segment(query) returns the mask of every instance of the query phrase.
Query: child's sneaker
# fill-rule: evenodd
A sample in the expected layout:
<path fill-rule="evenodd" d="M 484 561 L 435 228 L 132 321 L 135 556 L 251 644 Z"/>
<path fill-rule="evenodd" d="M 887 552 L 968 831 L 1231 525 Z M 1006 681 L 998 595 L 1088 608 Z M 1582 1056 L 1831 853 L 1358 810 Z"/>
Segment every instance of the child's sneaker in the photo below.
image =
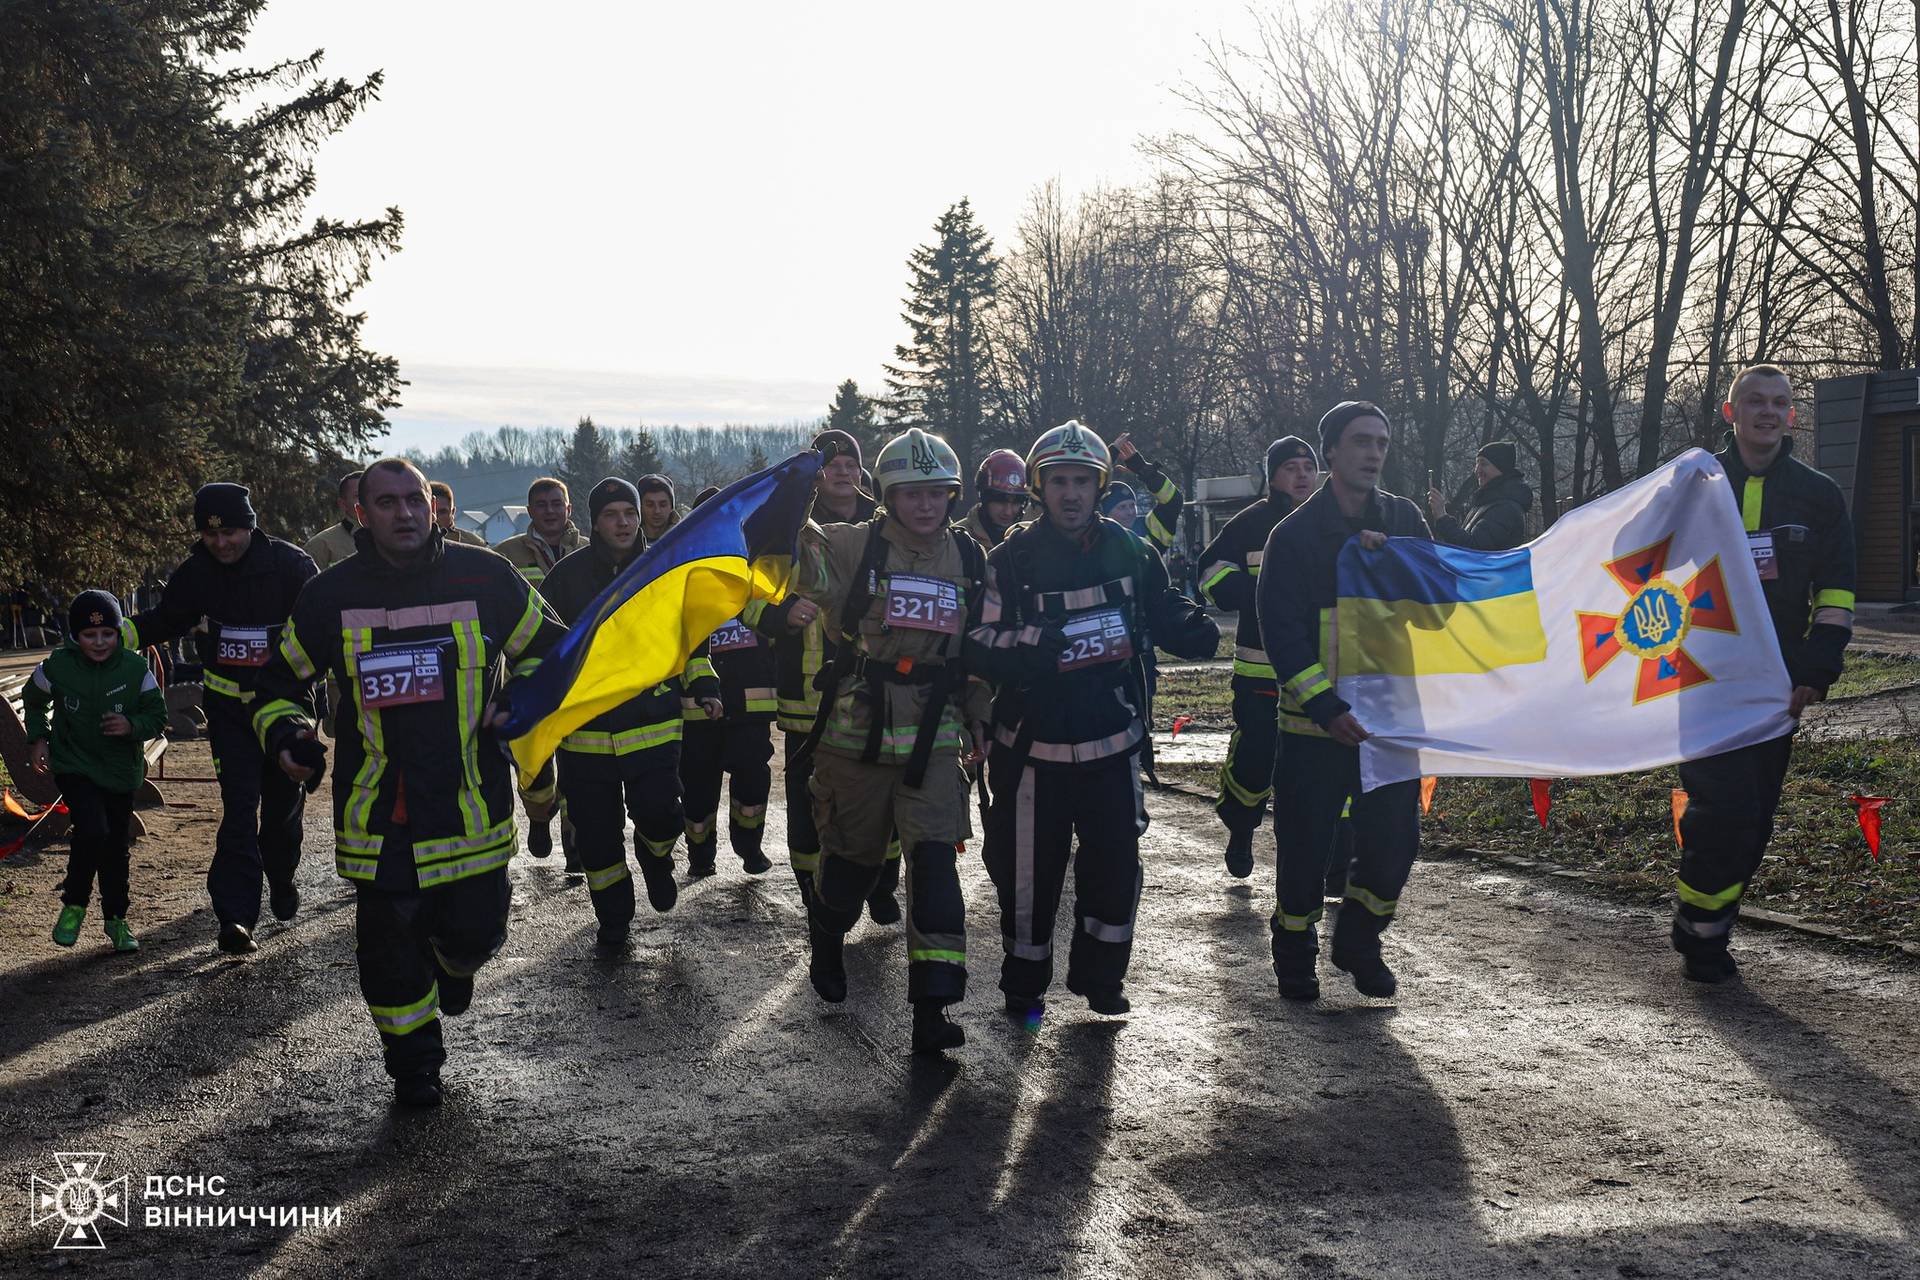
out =
<path fill-rule="evenodd" d="M 56 944 L 65 947 L 72 947 L 77 940 L 86 909 L 84 906 L 64 905 L 52 930 L 52 937 Z"/>
<path fill-rule="evenodd" d="M 107 918 L 104 924 L 104 931 L 112 942 L 115 951 L 123 953 L 138 952 L 140 945 L 123 917 Z"/>

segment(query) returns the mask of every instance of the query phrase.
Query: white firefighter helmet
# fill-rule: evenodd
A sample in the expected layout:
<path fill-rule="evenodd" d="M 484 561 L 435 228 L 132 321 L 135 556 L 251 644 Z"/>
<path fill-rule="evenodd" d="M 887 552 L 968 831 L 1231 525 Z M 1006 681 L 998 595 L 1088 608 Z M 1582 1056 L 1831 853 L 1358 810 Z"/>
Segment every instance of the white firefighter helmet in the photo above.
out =
<path fill-rule="evenodd" d="M 874 463 L 874 483 L 883 502 L 888 489 L 899 484 L 939 484 L 958 489 L 963 485 L 959 460 L 953 449 L 938 435 L 915 427 L 887 442 L 880 451 Z"/>
<path fill-rule="evenodd" d="M 1077 420 L 1070 420 L 1043 433 L 1037 440 L 1028 454 L 1026 464 L 1029 484 L 1036 497 L 1041 493 L 1043 471 L 1051 466 L 1071 464 L 1090 467 L 1096 471 L 1098 487 L 1104 488 L 1111 473 L 1111 455 L 1107 445 L 1096 433 Z"/>

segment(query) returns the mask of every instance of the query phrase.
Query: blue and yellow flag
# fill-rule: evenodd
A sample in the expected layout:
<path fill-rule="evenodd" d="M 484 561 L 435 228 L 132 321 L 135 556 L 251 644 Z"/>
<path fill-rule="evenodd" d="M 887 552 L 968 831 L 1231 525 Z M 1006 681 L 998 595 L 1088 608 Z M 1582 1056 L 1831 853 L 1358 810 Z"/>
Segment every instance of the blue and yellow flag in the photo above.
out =
<path fill-rule="evenodd" d="M 786 590 L 796 538 L 805 521 L 820 458 L 805 451 L 731 485 L 674 526 L 614 579 L 533 673 L 507 690 L 509 721 L 501 731 L 525 780 L 539 773 L 567 734 L 682 671 L 692 650 L 755 598 L 778 599 Z"/>
<path fill-rule="evenodd" d="M 1534 588 L 1531 552 L 1526 548 L 1502 552 L 1477 552 L 1416 539 L 1395 539 L 1378 552 L 1367 552 L 1353 539 L 1342 550 L 1337 563 L 1339 676 L 1419 676 L 1456 673 L 1477 673 L 1544 660 L 1548 645 Z"/>

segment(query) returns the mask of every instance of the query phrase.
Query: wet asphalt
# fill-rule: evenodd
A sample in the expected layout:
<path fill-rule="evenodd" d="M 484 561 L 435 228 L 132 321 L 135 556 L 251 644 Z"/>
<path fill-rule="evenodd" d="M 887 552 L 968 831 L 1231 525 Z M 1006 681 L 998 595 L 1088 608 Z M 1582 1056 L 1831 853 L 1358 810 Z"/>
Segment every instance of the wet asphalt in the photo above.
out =
<path fill-rule="evenodd" d="M 1744 979 L 1717 989 L 1683 981 L 1659 914 L 1470 862 L 1422 862 L 1387 946 L 1403 985 L 1394 1002 L 1365 1000 L 1323 962 L 1324 1000 L 1307 1008 L 1277 998 L 1267 954 L 1272 848 L 1250 882 L 1225 876 L 1216 819 L 1191 797 L 1155 792 L 1128 1018 L 1099 1018 L 1059 987 L 1037 1027 L 1009 1020 L 999 1008 L 997 913 L 975 850 L 963 859 L 975 971 L 959 1016 L 970 1042 L 943 1061 L 909 1054 L 903 932 L 863 922 L 848 946 L 852 998 L 828 1007 L 810 991 L 798 898 L 786 865 L 751 879 L 722 845 L 719 876 L 687 884 L 670 916 L 641 913 L 628 956 L 597 958 L 585 885 L 551 860 L 515 859 L 513 933 L 464 1016 L 448 1020 L 447 1103 L 435 1113 L 397 1113 L 353 975 L 351 893 L 332 875 L 323 805 L 310 806 L 303 912 L 243 961 L 217 955 L 200 885 L 217 802 L 212 786 L 179 782 L 135 856 L 133 920 L 146 945 L 133 959 L 107 954 L 93 916 L 71 953 L 46 942 L 63 849 L 0 863 L 0 1180 L 16 1209 L 0 1216 L 0 1274 L 579 1276 L 609 1264 L 661 1276 L 1920 1276 L 1920 1119 L 1914 1070 L 1920 987 L 1913 964 L 1760 930 L 1740 935 Z M 57 1178 L 54 1152 L 103 1152 L 102 1178 L 129 1177 L 129 1225 L 100 1221 L 104 1250 L 53 1250 L 54 1224 L 31 1225 L 31 1177 Z M 339 1209 L 330 1226 L 220 1222 L 221 1209 Z M 146 1197 L 150 1178 L 220 1177 L 224 1195 Z M 204 746 L 182 743 L 168 759 L 175 774 L 204 773 Z M 187 1225 L 145 1225 L 151 1208 L 187 1210 Z M 776 811 L 767 847 L 784 847 Z"/>

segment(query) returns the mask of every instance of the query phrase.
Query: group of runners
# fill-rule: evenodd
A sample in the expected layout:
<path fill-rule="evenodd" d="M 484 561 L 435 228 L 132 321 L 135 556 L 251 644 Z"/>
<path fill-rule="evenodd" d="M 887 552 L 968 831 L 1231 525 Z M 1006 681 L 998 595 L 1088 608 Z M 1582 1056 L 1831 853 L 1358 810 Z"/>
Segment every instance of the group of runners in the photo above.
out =
<path fill-rule="evenodd" d="M 567 735 L 552 768 L 517 793 L 532 857 L 550 857 L 556 817 L 567 870 L 583 877 L 604 954 L 623 952 L 637 907 L 634 866 L 655 913 L 676 907 L 681 843 L 690 877 L 716 873 L 722 784 L 727 783 L 726 844 L 748 875 L 771 869 L 762 842 L 780 730 L 787 851 L 807 928 L 810 985 L 828 1003 L 851 999 L 842 943 L 863 917 L 904 927 L 913 1050 L 937 1054 L 961 1047 L 969 955 L 961 860 L 976 848 L 998 898 L 999 987 L 1008 1015 L 1038 1023 L 1053 987 L 1058 909 L 1072 871 L 1064 988 L 1100 1015 L 1121 1016 L 1142 885 L 1156 653 L 1196 661 L 1219 656 L 1216 618 L 1169 579 L 1163 555 L 1178 539 L 1179 488 L 1132 445 L 1072 420 L 978 462 L 968 509 L 961 460 L 937 433 L 910 427 L 866 460 L 852 436 L 830 429 L 811 442 L 822 460 L 787 594 L 751 604 L 688 655 L 684 671 Z M 74 943 L 96 879 L 112 945 L 130 951 L 126 834 L 144 739 L 162 731 L 166 714 L 139 650 L 203 628 L 205 710 L 224 811 L 207 876 L 222 951 L 252 952 L 262 899 L 280 921 L 296 917 L 304 801 L 330 769 L 336 871 L 354 886 L 359 981 L 401 1104 L 438 1104 L 446 1018 L 468 1010 L 476 974 L 506 941 L 517 785 L 498 742 L 504 685 L 533 671 L 600 591 L 681 518 L 666 477 L 605 478 L 587 496 L 583 535 L 566 484 L 542 478 L 528 492 L 529 531 L 492 549 L 454 535 L 451 503 L 411 461 L 387 457 L 340 481 L 340 519 L 301 549 L 261 531 L 245 488 L 210 483 L 194 499 L 196 543 L 153 607 L 123 618 L 111 594 L 83 591 L 69 611 L 69 642 L 35 671 L 26 698 L 37 766 L 57 774 L 75 826 L 55 942 Z M 1281 997 L 1317 999 L 1322 912 L 1338 901 L 1328 960 L 1371 998 L 1397 991 L 1381 938 L 1395 919 L 1419 842 L 1417 783 L 1360 790 L 1357 751 L 1370 732 L 1338 694 L 1337 653 L 1327 644 L 1340 548 L 1411 536 L 1491 549 L 1522 542 L 1531 501 L 1510 443 L 1481 449 L 1472 492 L 1450 508 L 1435 490 L 1422 505 L 1379 488 L 1394 429 L 1378 405 L 1348 399 L 1321 416 L 1315 441 L 1290 434 L 1265 450 L 1266 494 L 1228 523 L 1196 559 L 1206 601 L 1237 616 L 1229 674 L 1235 727 L 1217 796 L 1228 876 L 1248 877 L 1264 814 L 1275 811 L 1274 971 Z M 1838 487 L 1791 455 L 1792 386 L 1782 369 L 1746 368 L 1729 388 L 1723 451 L 1792 682 L 1796 715 L 1838 676 L 1853 617 L 1852 537 Z M 1744 887 L 1761 862 L 1791 749 L 1791 736 L 1682 766 L 1689 797 L 1672 938 L 1689 978 L 1717 983 L 1736 970 L 1728 942 Z"/>

